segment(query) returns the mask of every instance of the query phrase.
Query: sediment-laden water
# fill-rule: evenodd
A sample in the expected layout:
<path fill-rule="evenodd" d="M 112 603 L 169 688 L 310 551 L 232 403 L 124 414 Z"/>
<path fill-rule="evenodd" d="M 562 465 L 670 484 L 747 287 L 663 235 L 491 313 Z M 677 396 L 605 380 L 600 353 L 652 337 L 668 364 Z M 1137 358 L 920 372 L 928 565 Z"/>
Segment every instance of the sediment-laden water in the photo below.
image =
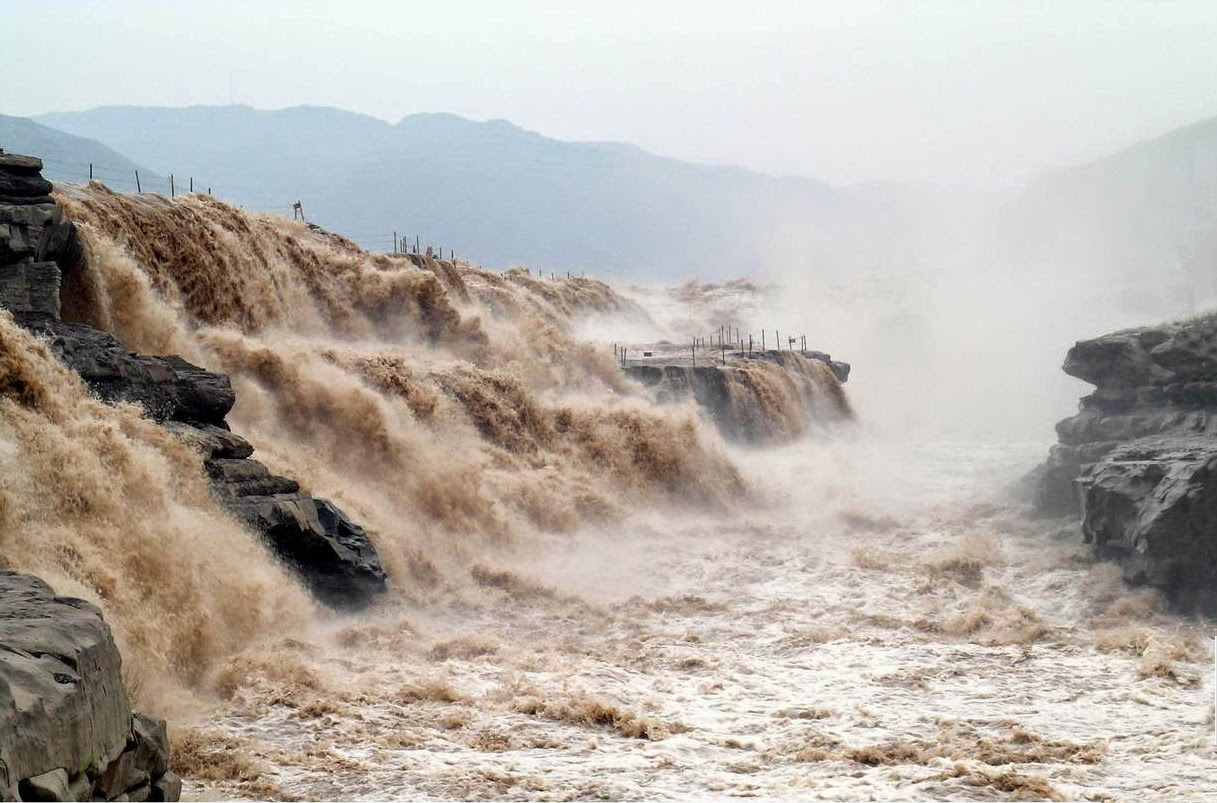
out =
<path fill-rule="evenodd" d="M 797 429 L 789 445 L 754 450 L 727 444 L 689 405 L 659 406 L 619 371 L 610 344 L 719 326 L 725 307 L 759 317 L 756 285 L 691 286 L 650 298 L 589 279 L 557 279 L 364 253 L 345 240 L 276 218 L 247 214 L 208 198 L 121 197 L 94 186 L 61 189 L 61 202 L 82 230 L 88 264 L 64 284 L 64 316 L 109 330 L 135 351 L 176 354 L 231 376 L 239 399 L 229 420 L 272 469 L 329 498 L 367 527 L 391 577 L 391 593 L 376 610 L 346 617 L 324 610 L 208 496 L 202 468 L 186 447 L 131 408 L 102 406 L 26 332 L 0 320 L 0 511 L 5 561 L 102 606 L 126 658 L 128 687 L 141 709 L 167 716 L 188 795 L 242 798 L 638 798 L 722 795 L 860 797 L 1073 798 L 1198 796 L 1211 788 L 1215 763 L 1209 630 L 1165 612 L 1153 593 L 1126 588 L 1113 568 L 1092 562 L 1071 521 L 1032 519 L 1010 501 L 1009 486 L 1042 457 L 1051 433 L 1031 443 L 938 440 L 868 420 L 884 394 L 871 394 L 854 423 Z M 755 386 L 782 386 L 765 415 L 790 422 L 840 391 L 828 370 L 813 369 L 792 385 L 777 364 L 755 363 Z"/>
<path fill-rule="evenodd" d="M 815 451 L 795 445 L 778 454 L 741 456 L 746 473 L 768 474 L 769 511 L 732 517 L 642 514 L 616 527 L 582 531 L 472 569 L 475 586 L 443 592 L 426 604 L 323 627 L 248 653 L 235 662 L 232 700 L 184 731 L 201 773 L 224 779 L 202 787 L 205 794 L 319 797 L 615 799 L 760 795 L 799 798 L 1128 799 L 1197 797 L 1211 786 L 1213 762 L 1211 656 L 1204 630 L 1163 613 L 1154 594 L 1124 588 L 1113 568 L 1092 561 L 1064 521 L 1031 521 L 1002 504 L 996 490 L 1041 453 L 1041 444 L 909 444 L 897 448 L 847 439 Z"/>

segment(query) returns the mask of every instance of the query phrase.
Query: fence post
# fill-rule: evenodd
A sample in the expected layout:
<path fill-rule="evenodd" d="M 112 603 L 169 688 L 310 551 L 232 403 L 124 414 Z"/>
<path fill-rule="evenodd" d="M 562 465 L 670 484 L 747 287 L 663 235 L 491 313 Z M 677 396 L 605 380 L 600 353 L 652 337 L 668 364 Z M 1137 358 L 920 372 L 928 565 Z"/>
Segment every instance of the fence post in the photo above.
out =
<path fill-rule="evenodd" d="M 189 192 L 192 193 L 194 192 L 193 187 L 193 176 L 189 177 Z"/>
<path fill-rule="evenodd" d="M 92 181 L 93 179 L 93 163 L 89 162 L 89 180 Z"/>
<path fill-rule="evenodd" d="M 172 173 L 171 173 L 169 178 L 171 187 L 171 198 L 175 196 L 174 177 Z"/>
<path fill-rule="evenodd" d="M 142 193 L 142 189 L 140 184 L 140 180 L 138 170 L 135 170 L 135 177 L 137 188 L 137 193 Z"/>
<path fill-rule="evenodd" d="M 696 367 L 696 355 L 697 339 L 698 338 L 694 337 L 692 343 L 692 363 L 693 367 Z"/>
<path fill-rule="evenodd" d="M 397 233 L 394 229 L 393 236 L 393 253 L 396 254 L 398 253 L 398 242 Z"/>

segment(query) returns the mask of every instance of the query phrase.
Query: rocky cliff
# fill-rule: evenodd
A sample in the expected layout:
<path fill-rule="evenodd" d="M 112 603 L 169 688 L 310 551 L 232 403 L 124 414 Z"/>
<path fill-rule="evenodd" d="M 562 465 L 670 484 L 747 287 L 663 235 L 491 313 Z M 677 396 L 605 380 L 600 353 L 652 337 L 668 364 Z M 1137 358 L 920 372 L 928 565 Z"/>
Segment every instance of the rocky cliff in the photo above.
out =
<path fill-rule="evenodd" d="M 1057 424 L 1058 440 L 1037 477 L 1036 506 L 1045 513 L 1080 513 L 1084 536 L 1100 557 L 1119 562 L 1128 581 L 1157 587 L 1182 610 L 1217 610 L 1217 315 L 1186 321 L 1122 331 L 1074 344 L 1064 363 L 1065 372 L 1095 385 L 1096 391 L 1082 399 L 1078 414 Z"/>

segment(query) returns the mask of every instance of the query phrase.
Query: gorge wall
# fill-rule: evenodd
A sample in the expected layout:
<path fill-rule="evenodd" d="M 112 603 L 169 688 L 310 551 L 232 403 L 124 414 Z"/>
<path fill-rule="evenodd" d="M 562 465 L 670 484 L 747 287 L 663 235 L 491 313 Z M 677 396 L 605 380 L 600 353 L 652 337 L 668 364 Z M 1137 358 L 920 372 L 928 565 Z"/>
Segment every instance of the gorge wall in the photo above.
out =
<path fill-rule="evenodd" d="M 1058 442 L 1037 477 L 1036 506 L 1045 513 L 1080 513 L 1084 536 L 1100 557 L 1118 562 L 1128 582 L 1158 587 L 1180 610 L 1217 611 L 1217 316 L 1211 315 L 1196 319 L 1122 331 L 1077 343 L 1068 353 L 1063 370 L 1096 386 L 1093 394 L 1082 398 L 1079 413 L 1057 424 Z"/>

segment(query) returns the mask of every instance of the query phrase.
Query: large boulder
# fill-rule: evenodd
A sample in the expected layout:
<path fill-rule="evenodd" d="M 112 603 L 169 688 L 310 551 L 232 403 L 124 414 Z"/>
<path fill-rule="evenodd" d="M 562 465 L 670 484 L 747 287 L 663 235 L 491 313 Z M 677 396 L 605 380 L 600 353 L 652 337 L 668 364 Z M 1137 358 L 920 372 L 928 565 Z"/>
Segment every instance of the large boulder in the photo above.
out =
<path fill-rule="evenodd" d="M 1085 467 L 1077 481 L 1084 536 L 1094 544 L 1099 557 L 1118 561 L 1128 582 L 1158 587 L 1182 610 L 1213 610 L 1217 601 L 1217 445 L 1211 439 L 1170 437 L 1136 440 Z"/>
<path fill-rule="evenodd" d="M 386 590 L 386 576 L 376 551 L 363 530 L 331 503 L 298 491 L 266 494 L 258 493 L 243 495 L 243 485 L 231 486 L 219 485 L 219 492 L 224 495 L 226 505 L 258 532 L 262 533 L 273 550 L 297 572 L 320 601 L 335 609 L 358 609 L 368 605 Z"/>
<path fill-rule="evenodd" d="M 166 777 L 169 748 L 164 721 L 132 714 L 121 677 L 121 660 L 109 629 L 96 607 L 77 599 L 57 596 L 45 582 L 30 576 L 0 570 L 0 800 L 78 800 L 118 798 Z"/>

